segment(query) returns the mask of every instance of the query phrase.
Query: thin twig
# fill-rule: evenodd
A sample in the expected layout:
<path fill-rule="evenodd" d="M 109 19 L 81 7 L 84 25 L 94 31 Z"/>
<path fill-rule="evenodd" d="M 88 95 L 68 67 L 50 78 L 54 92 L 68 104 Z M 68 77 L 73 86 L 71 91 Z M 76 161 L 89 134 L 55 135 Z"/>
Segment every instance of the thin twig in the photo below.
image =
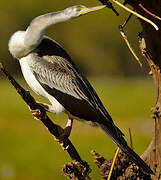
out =
<path fill-rule="evenodd" d="M 122 8 L 131 13 L 143 20 L 147 22 L 153 26 L 156 30 L 159 30 L 158 26 L 153 22 L 150 20 L 146 18 L 134 11 L 128 8 L 119 2 L 115 0 L 112 0 L 113 2 Z"/>
<path fill-rule="evenodd" d="M 102 4 L 107 6 L 108 8 L 112 9 L 113 12 L 118 16 L 119 16 L 119 14 L 113 6 L 111 2 L 108 0 L 99 0 Z"/>
<path fill-rule="evenodd" d="M 139 2 L 139 7 L 151 16 L 159 20 L 161 20 L 161 18 L 148 10 L 140 3 Z"/>
<path fill-rule="evenodd" d="M 133 14 L 131 12 L 130 14 L 124 23 L 123 22 L 122 28 L 124 28 L 127 24 L 131 18 Z"/>
<path fill-rule="evenodd" d="M 116 163 L 117 156 L 119 152 L 119 148 L 118 146 L 114 156 L 111 167 L 107 180 L 110 180 L 111 178 L 112 172 L 114 167 L 115 161 Z"/>
<path fill-rule="evenodd" d="M 132 138 L 131 129 L 129 127 L 129 132 L 130 142 L 130 146 L 133 151 L 134 149 L 133 142 Z"/>
<path fill-rule="evenodd" d="M 128 40 L 126 35 L 125 34 L 123 29 L 121 25 L 120 24 L 119 28 L 121 36 L 122 36 L 126 43 L 129 49 L 133 55 L 140 66 L 141 68 L 142 66 L 142 64 L 139 59 L 135 53 Z"/>

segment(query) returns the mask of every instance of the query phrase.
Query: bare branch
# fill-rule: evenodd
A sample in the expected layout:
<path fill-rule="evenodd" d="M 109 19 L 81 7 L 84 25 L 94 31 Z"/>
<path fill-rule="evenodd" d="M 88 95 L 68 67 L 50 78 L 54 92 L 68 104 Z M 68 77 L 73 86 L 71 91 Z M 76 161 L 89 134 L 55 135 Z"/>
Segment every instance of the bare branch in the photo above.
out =
<path fill-rule="evenodd" d="M 18 84 L 18 83 L 9 73 L 3 66 L 0 62 L 0 69 L 6 76 L 17 91 L 18 93 L 29 107 L 32 110 L 36 110 L 39 114 L 40 115 L 35 117 L 40 120 L 47 128 L 52 135 L 55 136 L 56 139 L 59 138 L 59 137 L 63 131 L 63 128 L 62 128 L 58 125 L 54 123 L 53 122 L 47 115 L 45 109 L 37 103 L 36 102 L 34 98 L 30 95 L 29 91 L 27 91 Z M 79 174 L 85 175 L 84 178 L 85 180 L 87 177 L 87 176 L 90 172 L 90 168 L 87 162 L 83 161 L 72 143 L 68 138 L 69 137 L 64 137 L 61 142 L 61 144 L 63 147 L 68 153 L 72 160 L 81 166 L 81 167 L 79 170 Z M 84 173 L 85 170 L 83 169 L 86 169 L 86 173 Z M 79 166 L 75 167 L 75 169 Z M 65 166 L 67 166 L 66 164 Z M 74 167 L 73 168 L 74 170 Z"/>
<path fill-rule="evenodd" d="M 111 178 L 111 177 L 115 163 L 116 162 L 117 156 L 119 152 L 119 148 L 118 146 L 114 156 L 110 170 L 108 177 L 108 179 L 106 180 L 110 180 Z"/>

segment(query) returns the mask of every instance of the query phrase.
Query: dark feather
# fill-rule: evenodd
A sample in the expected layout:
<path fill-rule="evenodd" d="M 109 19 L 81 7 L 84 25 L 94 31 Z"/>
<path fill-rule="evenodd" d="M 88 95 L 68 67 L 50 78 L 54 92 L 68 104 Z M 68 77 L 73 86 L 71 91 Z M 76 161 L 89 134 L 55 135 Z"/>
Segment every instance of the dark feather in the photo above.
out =
<path fill-rule="evenodd" d="M 50 95 L 54 96 L 63 107 L 73 115 L 81 119 L 89 121 L 98 121 L 106 123 L 113 123 L 111 116 L 109 115 L 95 91 L 85 77 L 81 75 L 75 66 L 70 57 L 63 48 L 54 41 L 48 38 L 44 38 L 40 45 L 36 49 L 33 54 L 33 60 L 35 56 L 35 62 L 31 66 L 33 72 L 36 78 L 43 87 Z M 39 75 L 38 72 L 42 72 Z"/>
<path fill-rule="evenodd" d="M 32 54 L 32 60 L 30 63 L 30 67 L 37 80 L 46 91 L 51 95 L 71 114 L 79 119 L 83 119 L 87 121 L 91 121 L 96 123 L 104 130 L 106 134 L 110 136 L 113 141 L 140 167 L 147 173 L 153 173 L 149 167 L 146 164 L 133 150 L 129 148 L 124 138 L 123 137 L 123 133 L 115 126 L 111 117 L 106 110 L 103 105 L 101 101 L 92 87 L 88 81 L 85 77 L 81 75 L 75 66 L 70 57 L 63 48 L 54 41 L 46 37 Z"/>

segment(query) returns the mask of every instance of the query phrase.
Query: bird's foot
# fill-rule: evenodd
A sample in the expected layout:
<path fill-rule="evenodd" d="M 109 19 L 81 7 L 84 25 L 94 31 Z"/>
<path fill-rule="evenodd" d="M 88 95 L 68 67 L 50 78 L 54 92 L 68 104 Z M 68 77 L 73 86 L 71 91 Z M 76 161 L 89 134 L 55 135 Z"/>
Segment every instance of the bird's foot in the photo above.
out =
<path fill-rule="evenodd" d="M 51 112 L 55 113 L 55 111 L 53 109 L 52 105 L 46 104 L 47 103 L 36 102 L 39 106 L 43 108 L 43 110 L 47 112 Z M 29 106 L 28 105 L 29 109 L 34 117 L 34 119 L 39 120 L 40 120 L 42 116 L 42 111 L 41 113 L 40 109 L 31 110 L 33 109 L 29 108 L 31 107 Z"/>
<path fill-rule="evenodd" d="M 71 132 L 73 121 L 74 120 L 70 118 L 69 117 L 65 128 L 64 129 L 59 126 L 58 125 L 58 129 L 60 136 L 59 137 L 55 137 L 55 140 L 62 146 L 63 150 L 67 150 L 69 146 L 65 143 L 67 138 L 69 137 Z"/>
<path fill-rule="evenodd" d="M 30 108 L 30 106 L 28 106 L 29 109 L 34 117 L 34 119 L 36 119 L 36 120 L 41 120 L 42 117 L 44 117 L 44 115 L 46 115 L 46 113 L 45 112 L 48 110 L 42 105 L 41 104 L 37 103 L 40 106 L 38 109 L 35 109 L 34 110 Z M 43 109 L 42 109 L 43 111 L 41 111 L 41 106 Z M 44 114 L 45 113 L 45 114 Z"/>
<path fill-rule="evenodd" d="M 55 111 L 53 109 L 52 105 L 46 104 L 48 103 L 37 102 L 39 105 L 45 109 L 45 111 L 55 113 Z"/>
<path fill-rule="evenodd" d="M 40 120 L 42 115 L 39 109 L 33 110 L 29 108 L 31 112 L 34 117 L 34 119 L 39 120 Z"/>

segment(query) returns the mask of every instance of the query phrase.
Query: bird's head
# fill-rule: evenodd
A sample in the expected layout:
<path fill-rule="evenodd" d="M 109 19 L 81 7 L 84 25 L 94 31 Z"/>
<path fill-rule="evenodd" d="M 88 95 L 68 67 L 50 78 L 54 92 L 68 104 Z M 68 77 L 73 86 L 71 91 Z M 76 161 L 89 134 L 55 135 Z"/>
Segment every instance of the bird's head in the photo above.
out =
<path fill-rule="evenodd" d="M 107 6 L 101 5 L 103 6 L 97 6 L 88 8 L 82 5 L 74 5 L 76 6 L 69 7 L 64 10 L 64 14 L 70 18 L 74 18 L 78 17 L 82 15 L 84 15 L 88 13 L 96 11 L 106 7 Z"/>
<path fill-rule="evenodd" d="M 28 27 L 26 31 L 18 31 L 11 36 L 9 43 L 9 50 L 12 55 L 16 58 L 19 59 L 23 57 L 24 57 L 38 46 L 43 38 L 44 32 L 46 28 L 53 24 L 54 24 L 72 19 L 88 13 L 96 11 L 105 7 L 107 6 L 100 6 L 92 7 L 88 8 L 82 5 L 77 5 L 75 6 L 69 7 L 61 11 L 55 12 L 50 13 L 36 17 L 31 23 L 29 27 Z"/>

